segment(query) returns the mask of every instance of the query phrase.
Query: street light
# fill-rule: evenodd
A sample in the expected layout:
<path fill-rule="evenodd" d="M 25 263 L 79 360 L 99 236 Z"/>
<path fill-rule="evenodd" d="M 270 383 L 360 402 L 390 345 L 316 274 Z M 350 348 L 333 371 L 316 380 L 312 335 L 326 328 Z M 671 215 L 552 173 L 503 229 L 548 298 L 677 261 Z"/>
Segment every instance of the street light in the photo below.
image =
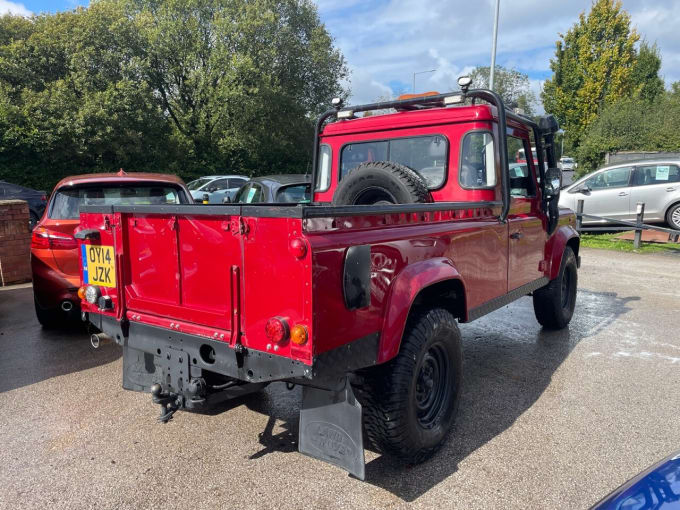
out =
<path fill-rule="evenodd" d="M 500 0 L 496 0 L 494 21 L 493 36 L 491 63 L 489 79 L 489 89 L 493 91 L 494 85 L 494 81 L 496 57 L 497 39 L 498 28 L 499 12 Z"/>
<path fill-rule="evenodd" d="M 413 73 L 413 89 L 412 87 L 413 93 L 415 93 L 415 89 L 416 75 L 423 74 L 431 73 L 436 71 L 436 69 L 433 69 L 431 70 L 416 72 Z"/>

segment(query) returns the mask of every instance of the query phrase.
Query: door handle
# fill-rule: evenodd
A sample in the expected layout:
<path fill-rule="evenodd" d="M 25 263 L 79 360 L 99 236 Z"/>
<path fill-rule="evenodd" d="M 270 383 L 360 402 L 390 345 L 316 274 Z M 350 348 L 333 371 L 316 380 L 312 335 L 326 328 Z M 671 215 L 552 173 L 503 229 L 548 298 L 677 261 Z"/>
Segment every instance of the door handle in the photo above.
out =
<path fill-rule="evenodd" d="M 667 190 L 665 191 L 670 192 L 675 191 L 675 188 L 673 187 L 669 187 L 665 189 Z"/>
<path fill-rule="evenodd" d="M 621 192 L 617 195 L 620 196 L 626 196 L 629 194 L 626 192 Z"/>
<path fill-rule="evenodd" d="M 523 233 L 518 231 L 519 232 L 515 232 L 510 235 L 510 238 L 515 240 L 519 240 L 523 235 Z"/>

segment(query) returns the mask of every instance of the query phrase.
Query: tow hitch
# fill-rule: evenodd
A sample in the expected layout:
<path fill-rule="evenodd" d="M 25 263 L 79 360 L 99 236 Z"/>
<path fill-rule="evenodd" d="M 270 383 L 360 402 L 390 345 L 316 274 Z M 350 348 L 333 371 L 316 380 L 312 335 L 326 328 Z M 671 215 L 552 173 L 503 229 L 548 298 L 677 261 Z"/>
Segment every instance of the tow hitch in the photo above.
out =
<path fill-rule="evenodd" d="M 163 392 L 162 388 L 160 384 L 154 384 L 151 388 L 151 393 L 153 402 L 161 406 L 161 412 L 158 420 L 163 423 L 166 423 L 171 420 L 175 412 L 182 408 L 184 397 L 181 395 L 169 392 Z"/>

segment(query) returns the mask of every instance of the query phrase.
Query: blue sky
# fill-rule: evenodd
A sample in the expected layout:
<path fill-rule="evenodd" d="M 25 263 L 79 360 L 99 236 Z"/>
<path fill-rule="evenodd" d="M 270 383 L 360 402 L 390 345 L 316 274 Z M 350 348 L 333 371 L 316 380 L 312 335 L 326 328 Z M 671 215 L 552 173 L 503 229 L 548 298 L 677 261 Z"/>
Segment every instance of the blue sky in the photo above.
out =
<path fill-rule="evenodd" d="M 416 91 L 433 90 L 443 91 L 455 88 L 456 78 L 478 65 L 489 65 L 491 46 L 494 0 L 359 0 L 317 0 L 320 16 L 346 58 L 352 74 L 348 85 L 352 92 L 352 102 L 359 103 L 411 91 L 414 72 L 436 69 L 436 72 L 416 75 Z M 550 76 L 549 60 L 553 55 L 558 33 L 564 33 L 576 22 L 579 13 L 589 8 L 592 0 L 501 0 L 497 64 L 521 70 L 530 77 L 532 88 L 538 93 L 543 81 Z M 680 80 L 680 30 L 676 27 L 680 16 L 680 0 L 623 0 L 624 8 L 630 12 L 633 25 L 644 38 L 660 47 L 663 61 L 662 73 L 667 83 Z M 87 0 L 0 0 L 0 13 L 9 11 L 25 15 L 46 11 L 64 10 L 87 4 Z"/>

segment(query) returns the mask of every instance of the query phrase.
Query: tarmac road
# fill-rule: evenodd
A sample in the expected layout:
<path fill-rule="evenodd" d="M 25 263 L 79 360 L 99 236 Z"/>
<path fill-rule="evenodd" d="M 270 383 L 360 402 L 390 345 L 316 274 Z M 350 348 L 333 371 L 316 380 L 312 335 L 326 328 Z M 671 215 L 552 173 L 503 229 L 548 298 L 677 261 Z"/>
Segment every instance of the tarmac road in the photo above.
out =
<path fill-rule="evenodd" d="M 155 422 L 158 411 L 148 395 L 121 390 L 121 351 L 114 344 L 93 351 L 84 332 L 43 332 L 34 318 L 31 289 L 0 290 L 0 433 L 0 508 L 155 508 L 304 509 L 331 508 L 362 509 L 399 508 L 586 508 L 649 464 L 680 448 L 680 340 L 677 327 L 680 298 L 680 256 L 639 255 L 583 249 L 577 312 L 568 331 L 543 332 L 534 319 L 529 297 L 475 322 L 463 325 L 465 388 L 456 427 L 448 443 L 432 460 L 410 468 L 367 451 L 367 477 L 364 483 L 336 468 L 298 453 L 296 443 L 300 390 L 287 391 L 282 384 L 272 384 L 264 394 L 242 398 L 205 414 L 181 412 L 166 426 Z"/>

